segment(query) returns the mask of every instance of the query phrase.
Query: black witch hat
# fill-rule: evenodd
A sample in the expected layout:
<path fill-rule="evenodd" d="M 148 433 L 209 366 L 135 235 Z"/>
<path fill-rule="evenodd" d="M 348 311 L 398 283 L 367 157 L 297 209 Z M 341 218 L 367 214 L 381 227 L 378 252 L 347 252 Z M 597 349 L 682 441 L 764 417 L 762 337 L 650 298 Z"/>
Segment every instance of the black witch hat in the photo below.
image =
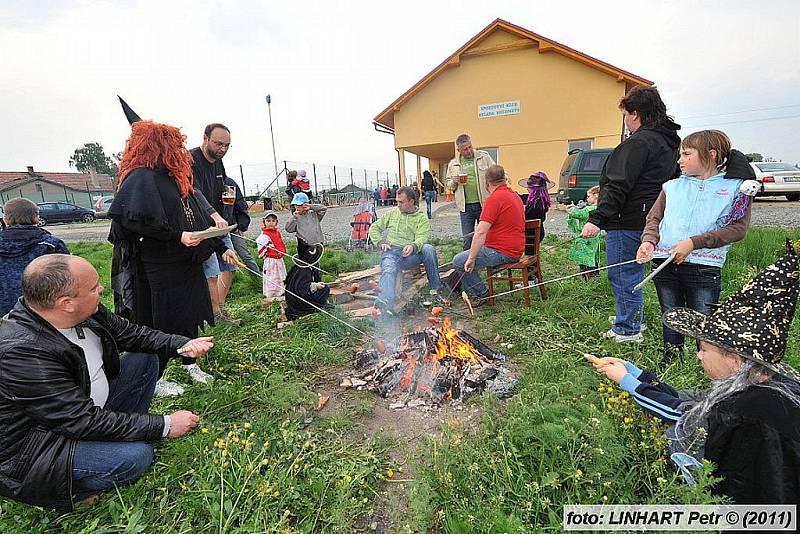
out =
<path fill-rule="evenodd" d="M 787 253 L 775 263 L 765 269 L 739 291 L 715 307 L 710 315 L 705 315 L 697 311 L 685 308 L 674 308 L 664 314 L 663 321 L 669 327 L 686 335 L 705 341 L 760 364 L 771 370 L 800 382 L 800 374 L 793 368 L 781 362 L 786 350 L 788 334 L 796 309 L 800 284 L 800 263 L 791 241 L 787 240 Z"/>
<path fill-rule="evenodd" d="M 132 109 L 119 95 L 117 95 L 121 105 L 124 113 L 130 125 L 133 125 L 134 123 L 142 120 L 140 116 L 135 112 Z"/>

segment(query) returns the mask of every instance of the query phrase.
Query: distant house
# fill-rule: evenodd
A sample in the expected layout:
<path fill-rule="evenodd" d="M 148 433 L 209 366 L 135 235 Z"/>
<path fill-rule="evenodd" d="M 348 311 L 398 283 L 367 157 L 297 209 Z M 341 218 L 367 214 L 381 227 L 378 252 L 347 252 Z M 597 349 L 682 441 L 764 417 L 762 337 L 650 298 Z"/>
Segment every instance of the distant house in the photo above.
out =
<path fill-rule="evenodd" d="M 23 197 L 37 203 L 41 202 L 62 201 L 93 209 L 95 201 L 98 197 L 113 195 L 114 189 L 113 178 L 105 174 L 72 173 L 40 172 L 35 171 L 33 166 L 28 166 L 26 172 L 8 172 L 0 171 L 0 206 L 12 198 Z"/>
<path fill-rule="evenodd" d="M 537 171 L 545 171 L 555 182 L 559 181 L 560 170 L 569 150 L 614 147 L 622 140 L 623 122 L 618 106 L 621 97 L 634 85 L 653 85 L 650 81 L 531 31 L 501 19 L 496 19 L 390 104 L 373 119 L 376 130 L 392 134 L 399 159 L 400 183 L 405 186 L 407 171 L 405 167 L 405 153 L 416 154 L 416 174 L 419 181 L 422 168 L 421 157 L 429 159 L 429 169 L 437 171 L 443 179 L 447 163 L 455 154 L 454 140 L 461 133 L 470 133 L 474 147 L 488 151 L 514 179 L 511 185 L 518 190 L 517 181 Z"/>

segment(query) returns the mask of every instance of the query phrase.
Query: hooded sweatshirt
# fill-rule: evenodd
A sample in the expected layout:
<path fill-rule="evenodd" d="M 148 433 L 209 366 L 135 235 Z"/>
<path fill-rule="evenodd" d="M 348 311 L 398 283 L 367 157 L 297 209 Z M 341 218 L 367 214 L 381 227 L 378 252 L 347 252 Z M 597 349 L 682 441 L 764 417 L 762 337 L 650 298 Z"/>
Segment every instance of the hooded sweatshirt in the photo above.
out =
<path fill-rule="evenodd" d="M 665 182 L 679 176 L 678 160 L 680 139 L 676 132 L 681 127 L 668 119 L 655 125 L 643 126 L 636 130 L 631 136 L 616 147 L 605 163 L 599 183 L 601 189 L 597 207 L 590 215 L 589 221 L 602 229 L 609 230 L 627 230 L 640 231 L 644 228 L 646 216 L 658 196 Z"/>
<path fill-rule="evenodd" d="M 58 253 L 69 254 L 67 247 L 59 238 L 53 236 L 47 231 L 34 225 L 13 225 L 0 233 L 0 316 L 7 314 L 21 296 L 21 281 L 22 273 L 29 263 L 39 256 L 52 253 Z"/>

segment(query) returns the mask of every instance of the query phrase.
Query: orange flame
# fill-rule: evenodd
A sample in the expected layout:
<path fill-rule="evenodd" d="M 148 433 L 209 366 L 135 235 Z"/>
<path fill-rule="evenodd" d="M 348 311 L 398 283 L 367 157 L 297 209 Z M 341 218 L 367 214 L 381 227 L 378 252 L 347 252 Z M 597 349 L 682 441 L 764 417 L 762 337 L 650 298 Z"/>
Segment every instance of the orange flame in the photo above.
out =
<path fill-rule="evenodd" d="M 452 324 L 450 319 L 445 317 L 441 325 L 436 328 L 438 334 L 438 338 L 436 342 L 434 358 L 437 360 L 447 357 L 473 365 L 480 365 L 482 358 L 480 354 L 472 345 L 461 340 L 458 335 L 458 330 L 452 328 Z"/>

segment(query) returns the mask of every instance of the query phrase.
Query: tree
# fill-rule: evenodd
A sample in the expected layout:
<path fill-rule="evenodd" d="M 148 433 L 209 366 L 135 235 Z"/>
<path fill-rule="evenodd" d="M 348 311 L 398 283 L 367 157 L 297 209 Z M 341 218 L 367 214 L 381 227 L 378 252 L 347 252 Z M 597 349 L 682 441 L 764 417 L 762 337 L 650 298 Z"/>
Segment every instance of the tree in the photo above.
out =
<path fill-rule="evenodd" d="M 81 148 L 77 148 L 69 160 L 70 167 L 75 167 L 79 172 L 91 173 L 93 169 L 96 173 L 108 174 L 115 178 L 118 173 L 118 165 L 113 159 L 105 154 L 101 143 L 87 143 Z"/>
<path fill-rule="evenodd" d="M 763 157 L 762 154 L 758 153 L 748 153 L 746 155 L 749 160 L 750 161 L 754 161 L 756 162 L 763 161 Z"/>

